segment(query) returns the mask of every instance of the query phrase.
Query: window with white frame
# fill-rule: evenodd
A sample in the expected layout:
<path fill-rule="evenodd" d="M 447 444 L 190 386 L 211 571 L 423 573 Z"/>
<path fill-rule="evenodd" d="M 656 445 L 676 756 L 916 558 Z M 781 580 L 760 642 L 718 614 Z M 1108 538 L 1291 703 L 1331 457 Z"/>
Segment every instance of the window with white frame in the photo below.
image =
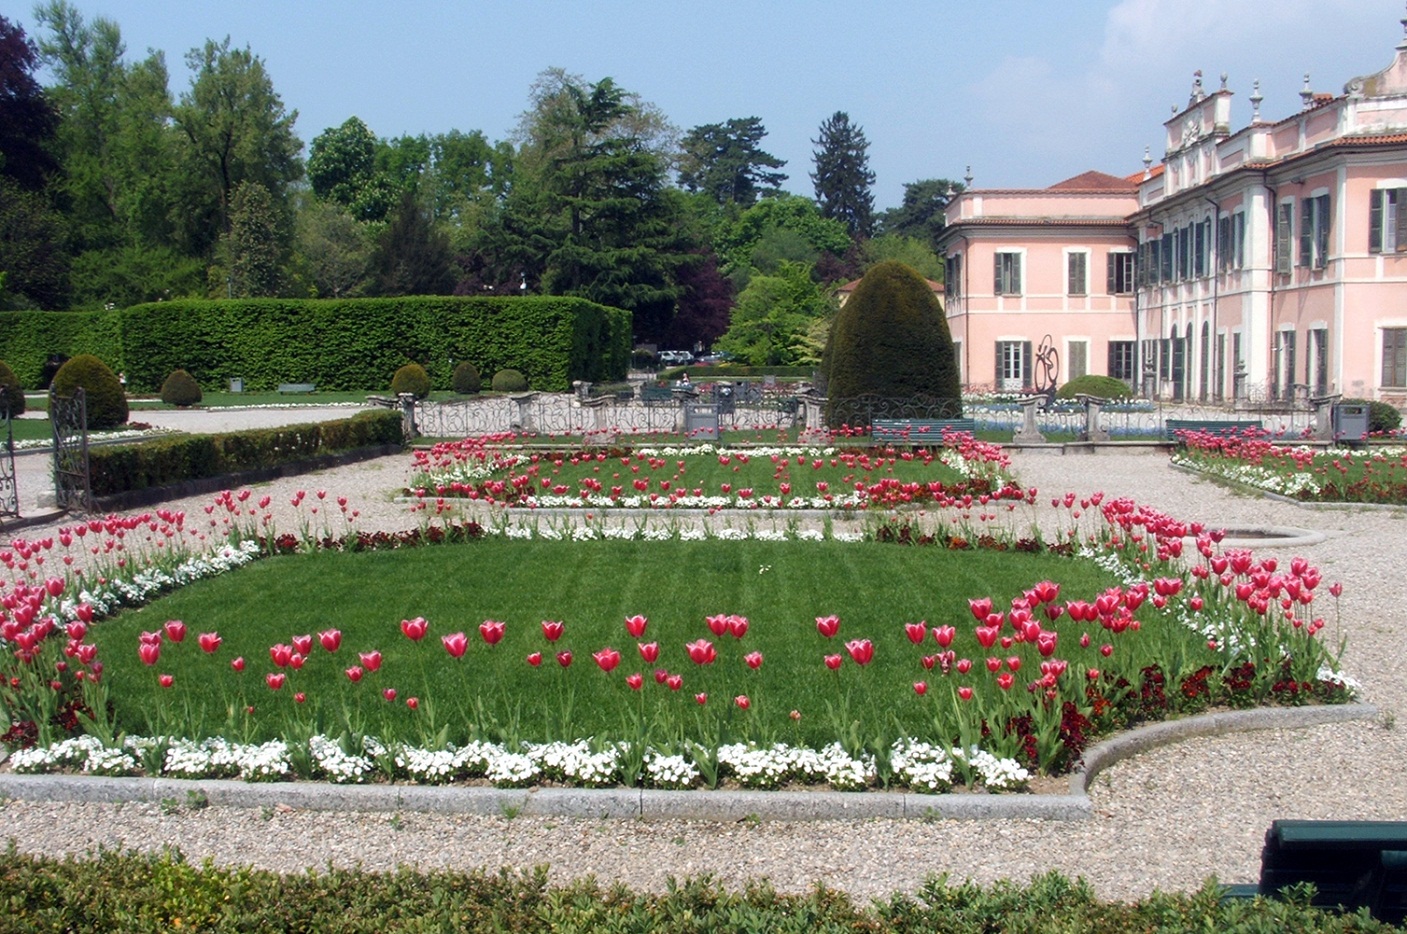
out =
<path fill-rule="evenodd" d="M 1328 193 L 1303 199 L 1301 203 L 1301 217 L 1299 251 L 1299 265 L 1319 269 L 1323 268 L 1327 265 L 1330 218 L 1329 213 L 1330 201 Z"/>
<path fill-rule="evenodd" d="M 1088 294 L 1088 251 L 1068 251 L 1067 255 L 1067 294 L 1071 296 L 1083 296 Z"/>
<path fill-rule="evenodd" d="M 1135 254 L 1131 252 L 1111 252 L 1107 256 L 1107 293 L 1113 295 L 1133 293 L 1135 287 Z"/>
<path fill-rule="evenodd" d="M 1013 251 L 1004 251 L 995 253 L 994 270 L 994 295 L 1020 295 L 1022 291 L 1022 253 Z"/>
<path fill-rule="evenodd" d="M 1407 327 L 1382 328 L 1382 359 L 1381 386 L 1391 388 L 1407 387 Z"/>
<path fill-rule="evenodd" d="M 1407 251 L 1407 188 L 1387 188 L 1374 190 L 1370 194 L 1370 227 L 1369 250 L 1374 253 Z"/>
<path fill-rule="evenodd" d="M 1030 385 L 1032 354 L 1031 341 L 1014 340 L 996 341 L 996 374 L 999 390 L 1018 391 Z"/>

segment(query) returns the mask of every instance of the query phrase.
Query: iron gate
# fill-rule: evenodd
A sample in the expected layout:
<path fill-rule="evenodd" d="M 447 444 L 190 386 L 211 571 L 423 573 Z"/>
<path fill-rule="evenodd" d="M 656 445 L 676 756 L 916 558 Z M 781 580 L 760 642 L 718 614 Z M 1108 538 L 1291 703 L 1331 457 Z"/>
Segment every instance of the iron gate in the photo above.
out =
<path fill-rule="evenodd" d="M 54 477 L 56 504 L 62 510 L 76 512 L 96 512 L 91 490 L 86 419 L 86 400 L 83 389 L 79 386 L 72 397 L 50 396 L 49 407 L 54 443 Z"/>

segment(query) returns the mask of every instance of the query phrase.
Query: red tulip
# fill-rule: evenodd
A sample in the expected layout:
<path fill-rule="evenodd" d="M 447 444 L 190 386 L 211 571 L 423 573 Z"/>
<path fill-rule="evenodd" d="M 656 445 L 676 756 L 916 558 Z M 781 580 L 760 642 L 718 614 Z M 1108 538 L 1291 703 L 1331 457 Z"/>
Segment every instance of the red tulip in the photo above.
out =
<path fill-rule="evenodd" d="M 980 645 L 984 648 L 991 648 L 997 640 L 1000 631 L 998 627 L 980 626 L 976 628 L 975 633 Z"/>
<path fill-rule="evenodd" d="M 703 705 L 707 702 L 708 696 L 706 692 L 702 692 L 695 694 L 694 699 L 699 705 Z"/>
<path fill-rule="evenodd" d="M 1014 682 L 1014 676 L 1007 671 L 997 676 L 997 683 L 1000 688 L 1005 691 L 1010 689 Z"/>
<path fill-rule="evenodd" d="M 728 618 L 728 631 L 734 638 L 739 639 L 744 637 L 749 627 L 749 622 L 747 618 L 739 615 L 730 615 Z"/>
<path fill-rule="evenodd" d="M 402 631 L 405 636 L 413 641 L 418 641 L 424 638 L 428 629 L 428 622 L 422 617 L 417 617 L 413 619 L 403 619 L 400 624 Z"/>
<path fill-rule="evenodd" d="M 319 633 L 319 640 L 323 648 L 329 652 L 335 652 L 340 647 L 342 636 L 341 632 L 336 629 L 328 629 Z"/>
<path fill-rule="evenodd" d="M 542 652 L 532 652 L 527 655 L 526 659 L 528 664 L 533 667 L 537 667 L 541 665 L 543 660 Z"/>
<path fill-rule="evenodd" d="M 620 652 L 611 647 L 606 647 L 592 654 L 594 659 L 603 672 L 609 673 L 617 667 L 621 660 L 621 656 Z"/>
<path fill-rule="evenodd" d="M 874 649 L 872 642 L 866 638 L 862 640 L 853 640 L 845 644 L 846 650 L 857 664 L 866 665 L 873 659 Z"/>
<path fill-rule="evenodd" d="M 158 679 L 159 683 L 162 688 L 171 688 L 174 682 L 174 677 L 170 674 L 161 674 Z"/>
<path fill-rule="evenodd" d="M 839 616 L 816 617 L 816 625 L 819 632 L 827 638 L 832 638 L 837 634 L 840 623 Z"/>
<path fill-rule="evenodd" d="M 713 663 L 716 659 L 716 649 L 711 643 L 704 639 L 700 639 L 685 645 L 686 651 L 693 662 L 700 665 Z"/>
<path fill-rule="evenodd" d="M 1088 633 L 1082 633 L 1079 643 L 1082 648 L 1088 648 L 1091 643 L 1091 639 Z"/>
<path fill-rule="evenodd" d="M 932 670 L 937 662 L 937 656 L 930 655 L 922 656 L 921 663 L 925 670 Z"/>
<path fill-rule="evenodd" d="M 451 657 L 457 659 L 462 657 L 465 653 L 468 647 L 469 641 L 467 635 L 462 632 L 457 632 L 449 635 L 442 636 L 442 643 Z"/>
<path fill-rule="evenodd" d="M 935 641 L 943 648 L 949 648 L 956 635 L 956 628 L 950 625 L 944 625 L 933 628 L 933 633 Z"/>
<path fill-rule="evenodd" d="M 1101 646 L 1099 651 L 1104 657 L 1108 657 L 1112 655 L 1114 647 L 1110 644 L 1106 643 Z"/>
<path fill-rule="evenodd" d="M 917 695 L 922 696 L 928 691 L 928 685 L 923 681 L 913 682 L 913 689 Z"/>
<path fill-rule="evenodd" d="M 665 683 L 672 691 L 677 691 L 681 689 L 683 680 L 682 675 L 676 674 L 671 674 L 666 676 Z"/>
<path fill-rule="evenodd" d="M 922 644 L 925 640 L 927 636 L 927 628 L 925 622 L 905 623 L 905 632 L 910 642 L 916 645 Z"/>
<path fill-rule="evenodd" d="M 45 580 L 45 589 L 50 597 L 56 598 L 63 592 L 65 585 L 63 579 L 52 577 Z"/>
<path fill-rule="evenodd" d="M 955 667 L 960 674 L 966 674 L 971 670 L 972 664 L 971 660 L 967 658 L 957 660 Z"/>
<path fill-rule="evenodd" d="M 994 673 L 1000 670 L 1002 665 L 1001 659 L 996 657 L 988 657 L 986 660 L 986 666 L 989 671 Z"/>
<path fill-rule="evenodd" d="M 299 704 L 303 704 L 306 700 L 306 694 L 303 692 L 296 692 L 293 697 L 295 703 Z"/>
<path fill-rule="evenodd" d="M 164 628 L 167 638 L 174 643 L 179 643 L 183 641 L 185 637 L 187 628 L 185 623 L 180 620 L 169 620 L 164 624 Z"/>
<path fill-rule="evenodd" d="M 419 698 L 414 696 L 406 699 L 406 706 L 412 710 L 417 710 L 419 705 Z"/>
<path fill-rule="evenodd" d="M 394 701 L 397 696 L 397 690 L 389 687 L 383 690 L 383 697 L 388 701 Z"/>
<path fill-rule="evenodd" d="M 359 660 L 367 672 L 375 672 L 381 667 L 382 661 L 381 652 L 374 650 L 369 652 L 359 654 Z"/>
<path fill-rule="evenodd" d="M 988 616 L 992 611 L 992 600 L 987 597 L 976 599 L 969 599 L 969 607 L 975 619 L 980 623 L 985 622 Z"/>
<path fill-rule="evenodd" d="M 541 626 L 544 637 L 550 642 L 555 643 L 563 635 L 564 629 L 564 623 L 560 621 L 542 621 Z"/>
<path fill-rule="evenodd" d="M 739 695 L 734 698 L 734 703 L 739 709 L 746 710 L 750 708 L 750 698 L 746 695 Z"/>
<path fill-rule="evenodd" d="M 78 605 L 75 609 L 75 613 L 80 621 L 86 624 L 92 622 L 94 615 L 94 610 L 92 606 L 86 602 Z"/>
<path fill-rule="evenodd" d="M 964 701 L 972 700 L 973 694 L 973 689 L 968 686 L 964 686 L 957 689 L 957 694 L 960 699 Z"/>
<path fill-rule="evenodd" d="M 562 651 L 557 653 L 556 658 L 558 663 L 562 668 L 566 668 L 571 665 L 573 657 L 571 651 Z"/>
<path fill-rule="evenodd" d="M 201 649 L 207 653 L 213 653 L 218 649 L 222 642 L 222 637 L 214 632 L 200 633 L 197 640 Z"/>
<path fill-rule="evenodd" d="M 706 617 L 706 623 L 710 631 L 716 637 L 721 637 L 729 631 L 729 623 L 727 614 L 720 614 Z"/>
<path fill-rule="evenodd" d="M 87 626 L 81 621 L 71 621 L 65 627 L 65 632 L 71 640 L 81 642 L 86 635 L 87 631 Z"/>
<path fill-rule="evenodd" d="M 744 656 L 743 659 L 748 668 L 755 670 L 759 669 L 763 662 L 763 656 L 761 652 L 754 651 Z"/>
<path fill-rule="evenodd" d="M 638 643 L 637 646 L 642 659 L 648 664 L 652 664 L 656 662 L 659 654 L 659 646 L 657 642 L 649 643 Z"/>
<path fill-rule="evenodd" d="M 1329 590 L 1332 596 L 1337 597 L 1341 596 L 1343 588 L 1341 583 L 1336 582 L 1330 585 Z"/>
<path fill-rule="evenodd" d="M 160 648 L 159 644 L 151 643 L 141 643 L 139 646 L 139 655 L 143 663 L 149 666 L 153 665 L 158 661 L 160 653 Z"/>
<path fill-rule="evenodd" d="M 306 634 L 292 637 L 292 646 L 294 651 L 305 657 L 311 654 L 312 648 L 312 636 Z"/>
<path fill-rule="evenodd" d="M 625 618 L 625 626 L 629 635 L 633 638 L 638 639 L 642 637 L 648 623 L 647 617 L 640 615 L 634 615 Z"/>
<path fill-rule="evenodd" d="M 824 662 L 827 668 L 831 670 L 838 670 L 841 666 L 843 662 L 843 656 L 836 654 L 824 656 Z"/>
<path fill-rule="evenodd" d="M 271 689 L 278 690 L 284 685 L 286 676 L 283 672 L 266 674 L 266 682 Z"/>
<path fill-rule="evenodd" d="M 289 666 L 293 652 L 292 647 L 284 644 L 277 644 L 270 647 L 269 651 L 272 663 L 277 667 L 281 668 L 285 668 Z"/>
<path fill-rule="evenodd" d="M 1058 638 L 1058 633 L 1052 631 L 1047 633 L 1043 631 L 1037 638 L 1036 643 L 1039 654 L 1044 657 L 1048 657 L 1052 655 L 1056 649 Z"/>
<path fill-rule="evenodd" d="M 501 641 L 504 635 L 506 627 L 505 623 L 500 621 L 486 620 L 480 624 L 479 631 L 484 642 L 488 645 L 494 645 Z"/>
<path fill-rule="evenodd" d="M 637 672 L 627 676 L 625 680 L 627 685 L 631 690 L 638 691 L 642 688 L 644 681 L 643 676 Z"/>
<path fill-rule="evenodd" d="M 234 671 L 241 672 L 245 669 L 245 659 L 241 656 L 231 661 L 231 666 Z"/>
<path fill-rule="evenodd" d="M 354 683 L 359 682 L 363 677 L 365 673 L 364 669 L 360 666 L 351 666 L 345 670 L 345 674 L 348 679 Z"/>

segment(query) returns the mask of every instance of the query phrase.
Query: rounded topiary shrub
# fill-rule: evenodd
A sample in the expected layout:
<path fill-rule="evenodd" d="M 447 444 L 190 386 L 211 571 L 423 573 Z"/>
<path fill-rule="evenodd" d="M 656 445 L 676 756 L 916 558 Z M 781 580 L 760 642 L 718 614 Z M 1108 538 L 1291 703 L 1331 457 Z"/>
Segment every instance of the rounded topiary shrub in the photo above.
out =
<path fill-rule="evenodd" d="M 409 363 L 399 368 L 394 375 L 391 385 L 392 393 L 398 395 L 405 393 L 411 393 L 417 400 L 426 398 L 430 394 L 431 386 L 429 375 L 421 365 L 414 363 Z"/>
<path fill-rule="evenodd" d="M 163 383 L 160 392 L 160 398 L 166 404 L 181 407 L 186 407 L 199 404 L 202 400 L 203 396 L 202 390 L 194 378 L 185 369 L 177 369 L 170 374 Z"/>
<path fill-rule="evenodd" d="M 51 395 L 70 398 L 79 387 L 84 389 L 86 400 L 87 425 L 88 429 L 103 429 L 116 427 L 126 423 L 128 416 L 128 406 L 124 390 L 116 374 L 95 355 L 81 353 L 64 363 L 55 374 L 50 387 Z"/>
<path fill-rule="evenodd" d="M 942 306 L 925 279 L 910 267 L 893 260 L 871 266 L 834 319 L 823 360 L 827 381 L 827 416 L 830 426 L 866 424 L 868 407 L 853 403 L 857 397 L 872 394 L 888 400 L 921 401 L 930 418 L 955 418 L 961 416 L 961 394 L 953 342 Z"/>
<path fill-rule="evenodd" d="M 498 371 L 492 378 L 491 386 L 494 391 L 503 392 L 519 392 L 527 390 L 529 386 L 526 377 L 518 370 L 509 368 Z"/>
<path fill-rule="evenodd" d="M 455 368 L 452 375 L 452 390 L 458 394 L 475 394 L 481 391 L 482 386 L 480 372 L 470 361 L 462 361 Z"/>
<path fill-rule="evenodd" d="M 1092 374 L 1088 374 L 1069 381 L 1059 388 L 1056 398 L 1065 399 L 1074 399 L 1081 394 L 1105 399 L 1124 399 L 1132 397 L 1132 391 L 1126 383 L 1116 378 Z"/>
<path fill-rule="evenodd" d="M 9 409 L 9 414 L 12 418 L 23 414 L 25 410 L 25 400 L 22 388 L 17 378 L 11 369 L 4 362 L 0 360 L 0 387 L 4 388 L 5 407 Z"/>
<path fill-rule="evenodd" d="M 1388 403 L 1358 398 L 1345 398 L 1340 401 L 1345 404 L 1367 405 L 1369 409 L 1369 434 L 1385 433 L 1393 431 L 1400 427 L 1402 420 L 1401 413 Z"/>

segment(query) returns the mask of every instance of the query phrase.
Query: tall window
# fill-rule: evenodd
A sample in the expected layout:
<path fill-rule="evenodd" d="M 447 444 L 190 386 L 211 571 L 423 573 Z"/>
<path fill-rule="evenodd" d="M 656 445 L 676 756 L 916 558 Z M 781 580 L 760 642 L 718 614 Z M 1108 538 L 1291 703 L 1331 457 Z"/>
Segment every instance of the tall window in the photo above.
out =
<path fill-rule="evenodd" d="M 1073 296 L 1083 296 L 1088 294 L 1088 253 L 1083 251 L 1067 252 L 1067 294 Z"/>
<path fill-rule="evenodd" d="M 1382 375 L 1381 386 L 1394 388 L 1407 387 L 1407 328 L 1383 328 L 1383 338 Z"/>
<path fill-rule="evenodd" d="M 1205 276 L 1209 271 L 1208 263 L 1210 239 L 1210 221 L 1196 223 L 1193 227 L 1193 275 L 1199 278 Z"/>
<path fill-rule="evenodd" d="M 1132 385 L 1134 379 L 1135 345 L 1133 341 L 1119 341 L 1111 340 L 1108 345 L 1108 376 L 1122 380 Z"/>
<path fill-rule="evenodd" d="M 1329 333 L 1327 328 L 1319 328 L 1310 330 L 1310 348 L 1312 356 L 1311 369 L 1308 381 L 1313 396 L 1321 397 L 1328 393 L 1328 341 Z"/>
<path fill-rule="evenodd" d="M 1273 367 L 1271 387 L 1273 398 L 1286 400 L 1293 399 L 1296 358 L 1296 332 L 1292 330 L 1276 331 L 1273 358 Z"/>
<path fill-rule="evenodd" d="M 1329 196 L 1326 194 L 1303 199 L 1301 203 L 1302 209 L 1299 249 L 1299 265 L 1320 269 L 1324 268 L 1327 264 L 1329 240 Z"/>
<path fill-rule="evenodd" d="M 1163 235 L 1160 240 L 1161 246 L 1161 252 L 1159 268 L 1160 282 L 1172 281 L 1174 268 L 1174 250 L 1173 245 L 1176 239 L 1174 234 L 1170 232 Z"/>
<path fill-rule="evenodd" d="M 1407 252 L 1407 188 L 1376 189 L 1370 193 L 1370 235 L 1369 246 L 1370 252 Z"/>
<path fill-rule="evenodd" d="M 994 293 L 998 295 L 1018 295 L 1022 294 L 1021 254 L 1017 252 L 997 252 L 995 256 L 995 270 Z"/>
<path fill-rule="evenodd" d="M 1193 277 L 1193 229 L 1190 225 L 1179 228 L 1177 240 L 1178 259 L 1178 279 L 1188 279 Z"/>
<path fill-rule="evenodd" d="M 1113 295 L 1133 293 L 1135 285 L 1135 254 L 1131 252 L 1110 252 L 1107 256 L 1107 293 Z"/>
<path fill-rule="evenodd" d="M 997 341 L 996 346 L 996 372 L 999 390 L 1018 391 L 1030 385 L 1031 379 L 1031 341 Z"/>
<path fill-rule="evenodd" d="M 1292 202 L 1285 202 L 1278 205 L 1275 235 L 1275 273 L 1288 275 L 1292 270 L 1292 238 L 1294 206 Z"/>
<path fill-rule="evenodd" d="M 961 286 L 962 254 L 955 254 L 945 258 L 944 280 L 945 292 L 946 297 L 950 299 L 956 299 L 962 296 Z"/>

